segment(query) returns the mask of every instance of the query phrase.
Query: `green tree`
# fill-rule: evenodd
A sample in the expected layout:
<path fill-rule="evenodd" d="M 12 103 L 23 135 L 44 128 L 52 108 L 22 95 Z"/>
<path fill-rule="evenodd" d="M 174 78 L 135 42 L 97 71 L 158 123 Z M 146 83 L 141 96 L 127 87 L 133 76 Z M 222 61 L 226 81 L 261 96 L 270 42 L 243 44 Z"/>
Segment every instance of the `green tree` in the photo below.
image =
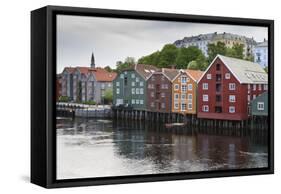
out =
<path fill-rule="evenodd" d="M 214 43 L 212 43 L 208 44 L 208 63 L 211 63 L 213 60 L 217 55 L 217 54 L 226 55 L 227 51 L 227 47 L 226 47 L 225 43 L 218 41 L 220 42 Z"/>
<path fill-rule="evenodd" d="M 168 67 L 173 64 L 175 64 L 176 59 L 178 51 L 177 47 L 175 45 L 171 44 L 168 44 L 164 46 L 159 55 L 159 63 L 156 65 L 159 67 Z"/>
<path fill-rule="evenodd" d="M 194 46 L 191 46 L 187 48 L 179 48 L 178 54 L 176 60 L 176 67 L 179 69 L 183 69 L 187 68 L 188 64 L 192 61 L 198 59 L 196 58 L 204 56 L 202 52 L 199 48 Z"/>
<path fill-rule="evenodd" d="M 158 51 L 155 52 L 149 55 L 141 57 L 138 61 L 138 64 L 142 64 L 153 65 L 158 66 L 159 60 L 159 56 L 160 52 Z"/>
<path fill-rule="evenodd" d="M 105 90 L 104 93 L 104 103 L 107 104 L 111 104 L 113 101 L 113 92 L 112 88 L 109 88 Z"/>
<path fill-rule="evenodd" d="M 242 59 L 244 58 L 244 53 L 243 55 L 244 49 L 244 44 L 234 44 L 231 48 L 227 48 L 226 51 L 226 56 L 237 58 Z"/>
<path fill-rule="evenodd" d="M 117 72 L 121 72 L 122 70 L 130 67 L 136 64 L 135 59 L 132 57 L 127 57 L 124 62 L 121 61 L 117 61 L 116 64 L 116 70 Z"/>
<path fill-rule="evenodd" d="M 103 68 L 105 69 L 105 70 L 109 72 L 113 72 L 113 69 L 109 66 L 107 66 Z"/>

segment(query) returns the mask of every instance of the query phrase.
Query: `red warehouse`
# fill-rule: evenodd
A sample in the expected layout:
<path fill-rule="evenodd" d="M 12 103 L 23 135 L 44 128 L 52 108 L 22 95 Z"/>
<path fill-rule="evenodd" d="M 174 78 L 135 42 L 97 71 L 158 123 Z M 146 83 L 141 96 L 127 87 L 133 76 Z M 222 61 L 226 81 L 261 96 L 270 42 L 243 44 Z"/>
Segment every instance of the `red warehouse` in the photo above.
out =
<path fill-rule="evenodd" d="M 246 120 L 248 117 L 249 107 L 250 101 L 254 99 L 268 89 L 268 75 L 260 65 L 252 62 L 234 58 L 218 55 L 209 66 L 198 82 L 198 118 L 229 120 Z"/>

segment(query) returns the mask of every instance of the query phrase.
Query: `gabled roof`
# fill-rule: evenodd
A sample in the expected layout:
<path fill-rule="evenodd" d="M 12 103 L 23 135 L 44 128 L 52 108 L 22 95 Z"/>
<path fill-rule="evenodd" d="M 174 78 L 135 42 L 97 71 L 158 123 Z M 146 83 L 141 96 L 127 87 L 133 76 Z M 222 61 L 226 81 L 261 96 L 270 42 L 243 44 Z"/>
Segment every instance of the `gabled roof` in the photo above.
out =
<path fill-rule="evenodd" d="M 195 82 L 197 82 L 203 74 L 204 72 L 199 70 L 195 70 L 187 69 L 186 71 L 189 76 L 190 74 L 190 78 L 191 76 Z"/>
<path fill-rule="evenodd" d="M 136 64 L 134 68 L 145 80 L 148 79 L 151 74 L 159 70 L 158 68 L 152 65 L 138 64 Z"/>
<path fill-rule="evenodd" d="M 230 57 L 228 57 L 221 55 L 217 55 L 205 72 L 198 81 L 199 82 L 218 58 L 222 61 L 229 70 L 241 84 L 264 84 L 268 83 L 268 76 L 266 72 L 264 70 L 259 64 L 244 60 Z"/>
<path fill-rule="evenodd" d="M 165 76 L 166 75 L 167 78 L 171 81 L 179 74 L 179 70 L 175 69 L 162 68 L 162 72 Z"/>
<path fill-rule="evenodd" d="M 83 67 L 67 67 L 63 70 L 73 74 L 75 71 L 79 71 L 82 74 L 86 76 L 90 73 L 92 73 L 95 77 L 96 80 L 102 82 L 110 82 L 114 80 L 117 75 L 115 72 L 109 72 L 106 70 L 102 68 L 98 67 L 99 68 Z"/>
<path fill-rule="evenodd" d="M 117 75 L 117 73 L 113 72 L 109 72 L 102 68 L 89 68 L 89 73 L 93 73 L 95 77 L 96 80 L 102 82 L 110 82 L 114 80 Z"/>

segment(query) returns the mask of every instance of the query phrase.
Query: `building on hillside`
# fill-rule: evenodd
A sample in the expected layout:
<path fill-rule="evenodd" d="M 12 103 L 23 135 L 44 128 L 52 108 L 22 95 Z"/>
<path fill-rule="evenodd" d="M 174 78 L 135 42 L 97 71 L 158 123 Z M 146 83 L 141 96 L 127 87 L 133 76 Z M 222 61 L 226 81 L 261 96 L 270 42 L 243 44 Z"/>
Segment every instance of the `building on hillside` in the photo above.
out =
<path fill-rule="evenodd" d="M 217 55 L 217 56 L 210 65 L 199 80 L 198 85 L 198 118 L 229 120 L 244 120 L 248 118 L 249 114 L 249 105 L 251 101 L 268 89 L 268 75 L 259 64 L 239 59 Z"/>
<path fill-rule="evenodd" d="M 258 43 L 254 49 L 254 61 L 259 64 L 263 67 L 267 67 L 268 65 L 268 42 L 269 41 L 265 40 L 262 42 Z"/>
<path fill-rule="evenodd" d="M 256 44 L 256 42 L 253 38 L 249 38 L 247 37 L 229 33 L 224 32 L 222 33 L 213 32 L 215 33 L 201 34 L 196 36 L 184 37 L 183 39 L 175 41 L 174 45 L 179 48 L 184 47 L 195 46 L 199 48 L 206 57 L 208 56 L 208 44 L 220 42 L 224 42 L 227 47 L 231 47 L 235 44 L 243 44 L 244 46 L 244 56 L 252 56 L 253 54 L 253 50 Z"/>
<path fill-rule="evenodd" d="M 150 76 L 147 80 L 147 102 L 146 107 L 147 105 L 147 110 L 155 112 L 172 112 L 172 80 L 179 74 L 179 70 L 162 68 L 162 69 L 157 71 L 150 75 Z"/>
<path fill-rule="evenodd" d="M 202 76 L 203 72 L 198 70 L 191 70 L 187 69 L 189 70 L 180 70 L 178 75 L 172 80 L 172 112 L 182 113 L 187 114 L 196 114 L 197 112 L 197 83 L 198 79 Z"/>
<path fill-rule="evenodd" d="M 124 107 L 130 107 L 134 109 L 143 110 L 147 109 L 146 108 L 146 81 L 149 76 L 154 72 L 158 70 L 156 67 L 150 65 L 136 64 L 130 68 L 126 69 L 119 73 L 115 80 L 113 82 L 113 103 L 115 106 Z"/>
<path fill-rule="evenodd" d="M 251 115 L 254 116 L 268 116 L 268 93 L 267 91 L 258 96 L 254 99 L 251 102 Z"/>

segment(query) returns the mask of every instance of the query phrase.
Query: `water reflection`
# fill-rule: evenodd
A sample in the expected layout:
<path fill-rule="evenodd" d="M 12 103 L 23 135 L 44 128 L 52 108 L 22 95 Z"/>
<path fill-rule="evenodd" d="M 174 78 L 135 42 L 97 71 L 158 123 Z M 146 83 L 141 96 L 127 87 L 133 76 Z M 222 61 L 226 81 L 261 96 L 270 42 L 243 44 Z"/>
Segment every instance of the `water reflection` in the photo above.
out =
<path fill-rule="evenodd" d="M 177 172 L 206 171 L 210 170 L 233 169 L 252 168 L 267 167 L 267 132 L 261 132 L 244 130 L 238 131 L 201 129 L 181 128 L 177 129 L 163 130 L 163 125 L 152 123 L 136 121 L 135 122 L 129 121 L 124 122 L 107 120 L 85 119 L 77 119 L 73 120 L 65 118 L 58 118 L 57 123 L 57 179 L 114 176 Z"/>

